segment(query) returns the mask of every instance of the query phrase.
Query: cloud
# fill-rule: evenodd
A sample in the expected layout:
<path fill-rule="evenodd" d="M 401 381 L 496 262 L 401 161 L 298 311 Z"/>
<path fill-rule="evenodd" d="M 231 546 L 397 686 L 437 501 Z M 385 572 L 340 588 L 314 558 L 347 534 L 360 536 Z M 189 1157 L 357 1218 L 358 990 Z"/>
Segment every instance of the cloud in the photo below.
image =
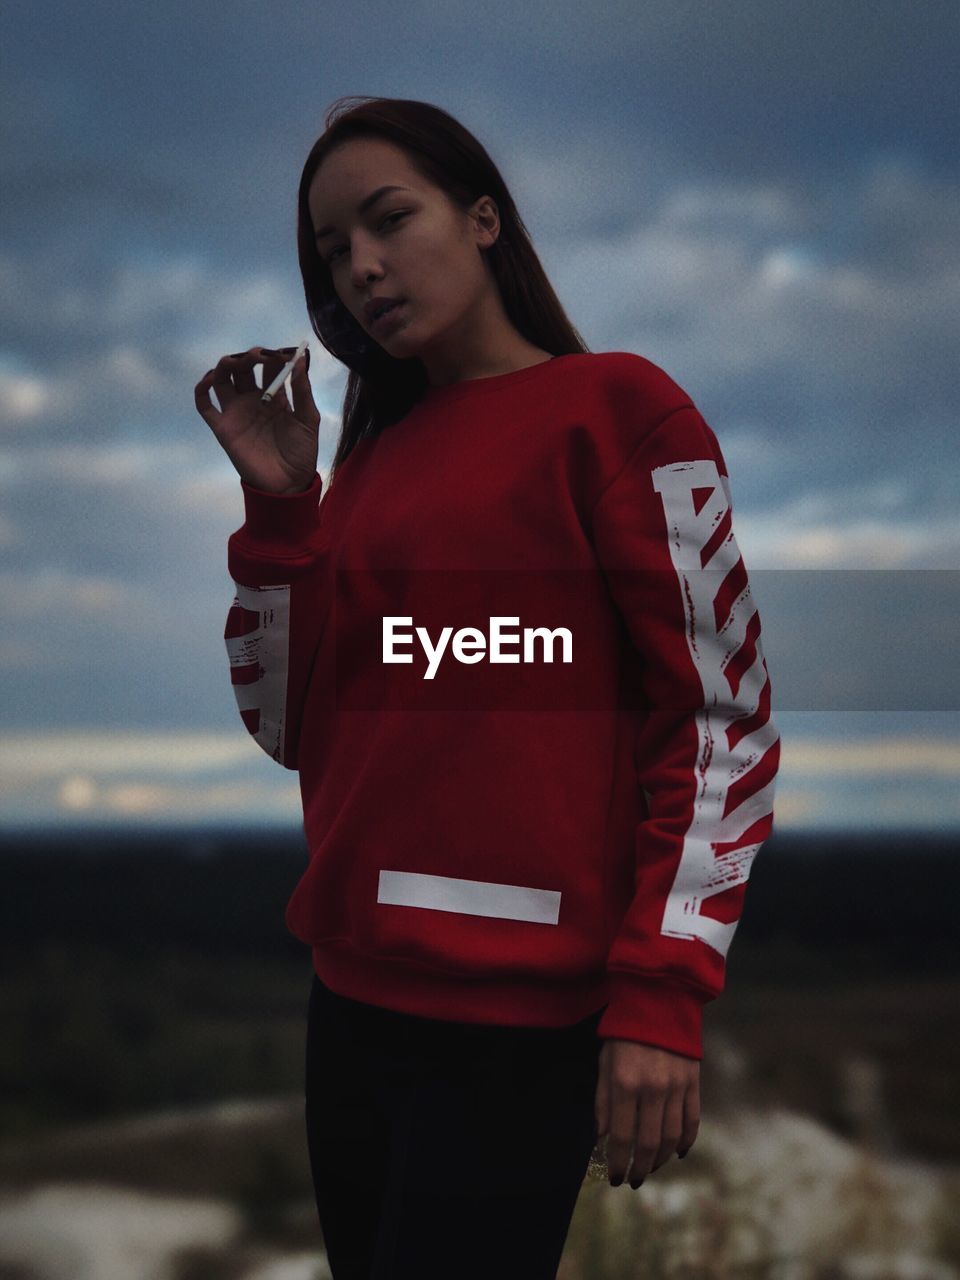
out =
<path fill-rule="evenodd" d="M 0 370 L 0 430 L 7 426 L 41 422 L 57 411 L 57 390 L 49 381 L 37 376 L 15 374 L 5 370 Z M 62 410 L 67 407 L 65 402 L 58 407 Z"/>
<path fill-rule="evenodd" d="M 258 345 L 293 345 L 305 336 L 311 338 L 311 387 L 322 416 L 321 443 L 329 442 L 340 425 L 335 405 L 341 397 L 346 371 L 318 342 L 304 316 L 295 319 L 293 302 L 276 273 L 217 275 L 212 268 L 203 269 L 191 258 L 117 265 L 107 273 L 87 279 L 75 275 L 67 288 L 54 264 L 38 259 L 8 257 L 0 264 L 0 318 L 20 336 L 21 350 L 0 350 L 0 428 L 11 442 L 81 438 L 88 444 L 129 434 L 136 425 L 153 422 L 166 440 L 172 433 L 207 430 L 195 410 L 194 386 L 222 355 Z M 57 352 L 57 359 L 41 363 L 35 352 Z M 243 326 L 225 324 L 224 316 L 243 316 Z M 258 385 L 262 385 L 262 367 L 256 367 Z"/>
<path fill-rule="evenodd" d="M 15 522 L 7 515 L 0 511 L 0 553 L 11 550 L 23 544 Z"/>
<path fill-rule="evenodd" d="M 244 779 L 203 786 L 187 781 L 180 785 L 150 783 L 134 780 L 101 786 L 88 775 L 73 775 L 64 778 L 55 790 L 51 812 L 66 818 L 104 819 L 121 817 L 133 821 L 176 818 L 180 822 L 191 820 L 204 821 L 219 818 L 241 821 L 245 818 L 296 820 L 300 809 L 301 798 L 298 783 L 287 781 L 253 784 Z"/>
<path fill-rule="evenodd" d="M 586 328 L 606 346 L 616 332 L 627 336 L 620 345 L 646 354 L 682 379 L 687 369 L 703 388 L 770 383 L 787 367 L 796 380 L 781 387 L 780 399 L 788 401 L 805 382 L 840 406 L 859 397 L 866 417 L 881 410 L 888 392 L 893 413 L 903 404 L 904 352 L 923 353 L 924 384 L 909 386 L 912 400 L 940 408 L 951 404 L 953 377 L 947 355 L 960 324 L 960 221 L 947 210 L 960 206 L 960 185 L 897 170 L 895 183 L 883 164 L 848 185 L 840 196 L 825 188 L 796 197 L 788 186 L 728 182 L 677 187 L 645 220 L 610 233 L 592 233 L 552 253 L 565 298 L 579 297 L 587 314 Z M 862 237 L 841 246 L 839 228 L 852 222 L 862 228 Z M 931 228 L 924 251 L 915 250 L 917 224 Z M 882 195 L 892 181 L 898 197 L 888 204 Z M 903 255 L 913 258 L 911 272 L 903 272 Z"/>
<path fill-rule="evenodd" d="M 960 781 L 960 742 L 933 736 L 926 737 L 893 732 L 880 734 L 874 738 L 855 739 L 842 742 L 830 742 L 811 737 L 788 737 L 782 744 L 781 761 L 788 775 L 795 779 L 825 777 L 882 777 L 937 776 Z"/>
<path fill-rule="evenodd" d="M 48 732 L 7 731 L 0 742 L 0 798 L 7 823 L 121 819 L 133 821 L 274 820 L 294 822 L 303 814 L 297 777 L 278 768 L 239 725 L 233 733 L 163 731 L 142 732 L 98 729 Z"/>
<path fill-rule="evenodd" d="M 187 776 L 197 772 L 223 771 L 250 759 L 251 742 L 245 733 L 187 732 L 152 729 L 148 732 L 92 727 L 88 729 L 56 730 L 39 733 L 25 730 L 7 729 L 0 741 L 0 773 L 7 782 L 43 777 L 58 777 L 65 772 L 89 771 L 102 776 L 138 771 L 153 778 Z"/>
<path fill-rule="evenodd" d="M 120 580 L 88 574 L 73 573 L 53 568 L 42 568 L 36 571 L 19 573 L 8 571 L 0 573 L 0 595 L 8 604 L 18 626 L 52 617 L 59 619 L 69 617 L 74 621 L 85 615 L 101 619 L 105 610 L 116 614 L 137 588 Z"/>
<path fill-rule="evenodd" d="M 867 498 L 860 506 L 848 504 L 843 488 L 827 494 L 806 491 L 780 508 L 738 515 L 734 495 L 734 521 L 738 544 L 750 570 L 785 569 L 955 569 L 960 562 L 960 517 L 950 515 L 926 517 L 920 512 L 884 511 L 884 504 Z M 856 485 L 851 496 L 856 497 Z"/>
<path fill-rule="evenodd" d="M 303 817 L 298 779 L 279 769 L 240 727 L 229 733 L 164 730 L 141 732 L 98 729 L 48 732 L 8 731 L 0 742 L 0 795 L 7 822 L 154 821 L 268 820 L 294 825 Z M 790 731 L 783 737 L 776 810 L 777 829 L 870 823 L 883 813 L 885 821 L 902 823 L 959 820 L 960 743 L 939 737 L 896 732 L 838 742 Z"/>
<path fill-rule="evenodd" d="M 955 567 L 960 540 L 951 468 L 960 292 L 960 203 L 952 131 L 952 10 L 938 2 L 923 22 L 906 23 L 890 0 L 839 6 L 820 0 L 798 13 L 748 0 L 720 10 L 708 3 L 614 4 L 602 17 L 572 0 L 526 10 L 521 22 L 478 24 L 463 2 L 377 8 L 379 47 L 336 4 L 329 13 L 338 41 L 323 43 L 314 16 L 281 0 L 273 15 L 288 35 L 282 72 L 264 72 L 254 24 L 238 21 L 229 29 L 186 0 L 160 12 L 93 5 L 53 8 L 44 20 L 42 60 L 33 17 L 12 24 L 9 90 L 17 109 L 3 117 L 5 250 L 0 256 L 0 589 L 8 605 L 0 645 L 10 721 L 206 717 L 233 713 L 220 633 L 229 601 L 225 538 L 243 519 L 238 476 L 193 405 L 193 385 L 224 352 L 296 342 L 308 332 L 294 244 L 294 185 L 335 83 L 362 57 L 370 85 L 402 61 L 421 86 L 413 95 L 443 104 L 475 130 L 504 169 L 548 272 L 573 321 L 593 349 L 636 350 L 659 364 L 689 392 L 717 433 L 731 473 L 737 535 L 749 568 Z M 185 780 L 135 772 L 106 780 L 78 759 L 63 785 L 75 804 L 160 807 Z M 320 463 L 328 462 L 336 439 L 345 372 L 314 340 L 311 380 L 322 415 Z M 769 632 L 796 633 L 805 602 L 786 591 Z M 207 49 L 212 38 L 233 76 L 210 79 Z M 794 787 L 785 803 L 821 807 Z"/>

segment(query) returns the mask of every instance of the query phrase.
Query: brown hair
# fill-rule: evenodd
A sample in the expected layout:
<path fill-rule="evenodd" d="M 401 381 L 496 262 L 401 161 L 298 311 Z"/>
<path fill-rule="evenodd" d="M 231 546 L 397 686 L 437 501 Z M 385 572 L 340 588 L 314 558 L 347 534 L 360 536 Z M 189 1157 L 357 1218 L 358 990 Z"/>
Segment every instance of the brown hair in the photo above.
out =
<path fill-rule="evenodd" d="M 377 435 L 386 426 L 401 419 L 420 398 L 428 384 L 423 364 L 416 358 L 396 359 L 370 338 L 338 298 L 329 269 L 316 247 L 308 200 L 310 185 L 321 162 L 337 144 L 356 137 L 379 136 L 403 148 L 415 169 L 465 210 L 483 194 L 497 202 L 501 232 L 486 253 L 509 319 L 524 338 L 554 355 L 589 351 L 569 319 L 550 284 L 500 172 L 480 142 L 448 113 L 429 103 L 414 100 L 352 95 L 338 98 L 326 112 L 324 133 L 315 142 L 305 162 L 298 190 L 297 233 L 299 263 L 311 326 L 325 348 L 349 369 L 341 416 L 341 429 L 331 468 L 334 472 L 363 437 Z"/>

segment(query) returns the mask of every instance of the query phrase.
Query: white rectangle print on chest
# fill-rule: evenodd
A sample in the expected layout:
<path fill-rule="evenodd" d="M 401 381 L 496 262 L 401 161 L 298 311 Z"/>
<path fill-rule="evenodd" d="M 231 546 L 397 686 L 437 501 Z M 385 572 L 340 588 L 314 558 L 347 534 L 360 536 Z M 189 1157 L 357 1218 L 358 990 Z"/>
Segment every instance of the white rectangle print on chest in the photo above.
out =
<path fill-rule="evenodd" d="M 412 872 L 381 870 L 378 885 L 378 903 L 553 925 L 558 924 L 561 894 L 557 891 Z"/>

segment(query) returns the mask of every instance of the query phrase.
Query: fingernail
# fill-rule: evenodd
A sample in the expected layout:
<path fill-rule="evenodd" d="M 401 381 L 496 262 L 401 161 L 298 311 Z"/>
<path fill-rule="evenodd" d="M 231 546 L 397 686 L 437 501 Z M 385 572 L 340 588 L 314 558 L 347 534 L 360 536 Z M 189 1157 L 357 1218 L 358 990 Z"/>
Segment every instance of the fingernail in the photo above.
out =
<path fill-rule="evenodd" d="M 677 1153 L 679 1159 L 683 1159 L 688 1153 L 688 1149 Z"/>
<path fill-rule="evenodd" d="M 644 1182 L 644 1178 L 640 1178 L 639 1180 L 635 1181 L 631 1180 L 630 1184 L 631 1188 L 635 1190 L 639 1188 Z"/>
<path fill-rule="evenodd" d="M 621 1176 L 611 1180 L 610 1185 L 613 1187 L 617 1187 L 621 1185 L 625 1179 Z"/>

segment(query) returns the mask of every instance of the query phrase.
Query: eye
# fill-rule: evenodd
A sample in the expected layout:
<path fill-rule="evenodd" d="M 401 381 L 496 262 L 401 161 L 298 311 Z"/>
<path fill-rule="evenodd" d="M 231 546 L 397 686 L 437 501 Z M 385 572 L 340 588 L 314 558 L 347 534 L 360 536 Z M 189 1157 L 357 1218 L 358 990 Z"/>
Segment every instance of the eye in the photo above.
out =
<path fill-rule="evenodd" d="M 385 217 L 380 225 L 382 226 L 389 222 L 394 218 L 404 217 L 409 211 L 403 210 L 395 211 Z M 344 246 L 336 246 L 328 255 L 326 260 L 328 264 L 333 262 L 336 255 Z"/>

